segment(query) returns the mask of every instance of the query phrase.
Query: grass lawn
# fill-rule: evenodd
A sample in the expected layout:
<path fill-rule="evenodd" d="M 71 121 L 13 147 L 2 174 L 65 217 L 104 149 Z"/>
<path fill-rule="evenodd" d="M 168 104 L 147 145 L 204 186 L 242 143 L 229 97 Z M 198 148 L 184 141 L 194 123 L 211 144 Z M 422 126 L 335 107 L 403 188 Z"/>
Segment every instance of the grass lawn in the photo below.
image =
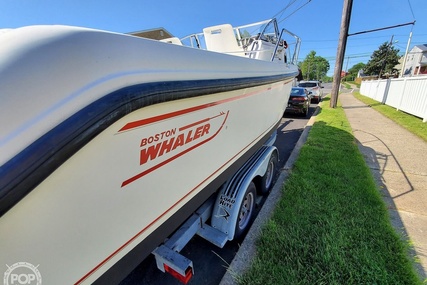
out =
<path fill-rule="evenodd" d="M 368 97 L 362 95 L 358 92 L 354 92 L 353 95 L 359 100 L 370 106 L 387 117 L 392 120 L 424 140 L 427 141 L 427 123 L 423 123 L 421 118 L 416 117 L 411 115 L 404 112 L 398 111 L 394 108 L 383 104 Z"/>
<path fill-rule="evenodd" d="M 408 247 L 395 232 L 390 223 L 387 210 L 373 179 L 371 173 L 358 149 L 343 110 L 340 106 L 334 109 L 329 108 L 329 102 L 324 102 L 321 110 L 305 144 L 283 189 L 283 195 L 271 219 L 265 226 L 257 243 L 257 254 L 250 269 L 242 276 L 235 277 L 241 285 L 255 284 L 271 285 L 298 284 L 422 284 L 414 269 L 408 254 Z"/>

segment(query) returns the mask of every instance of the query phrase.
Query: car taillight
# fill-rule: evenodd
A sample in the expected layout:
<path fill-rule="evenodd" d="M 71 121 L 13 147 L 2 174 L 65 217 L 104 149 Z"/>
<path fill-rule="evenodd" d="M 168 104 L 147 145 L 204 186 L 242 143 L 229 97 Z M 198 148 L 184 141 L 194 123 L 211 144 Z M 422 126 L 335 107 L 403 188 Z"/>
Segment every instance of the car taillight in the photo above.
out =
<path fill-rule="evenodd" d="M 307 100 L 303 97 L 295 97 L 291 98 L 293 101 L 303 101 Z"/>

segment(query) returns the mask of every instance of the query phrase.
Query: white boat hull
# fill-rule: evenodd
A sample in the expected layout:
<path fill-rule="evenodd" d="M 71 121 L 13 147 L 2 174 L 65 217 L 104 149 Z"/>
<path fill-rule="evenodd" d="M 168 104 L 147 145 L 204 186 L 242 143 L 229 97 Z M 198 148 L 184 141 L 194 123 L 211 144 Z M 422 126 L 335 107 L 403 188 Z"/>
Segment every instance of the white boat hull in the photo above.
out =
<path fill-rule="evenodd" d="M 283 113 L 296 70 L 286 66 L 204 51 L 121 35 L 90 30 L 62 27 L 41 27 L 2 35 L 25 40 L 15 42 L 16 47 L 26 47 L 24 51 L 1 46 L 0 52 L 9 56 L 1 62 L 4 69 L 0 69 L 0 88 L 2 133 L 1 150 L 1 216 L 0 263 L 10 265 L 21 261 L 37 265 L 45 284 L 91 284 L 113 268 L 119 272 L 124 264 L 135 266 L 132 254 L 148 255 L 160 239 L 167 236 L 226 180 L 229 175 L 273 133 Z M 35 32 L 43 39 L 29 47 Z"/>

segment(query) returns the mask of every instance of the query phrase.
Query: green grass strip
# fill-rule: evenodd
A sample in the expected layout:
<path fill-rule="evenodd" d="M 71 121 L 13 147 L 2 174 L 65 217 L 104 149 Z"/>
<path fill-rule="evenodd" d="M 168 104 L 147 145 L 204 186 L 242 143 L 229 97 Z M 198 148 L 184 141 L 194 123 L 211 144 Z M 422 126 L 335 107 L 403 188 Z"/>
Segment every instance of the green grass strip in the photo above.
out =
<path fill-rule="evenodd" d="M 397 111 L 396 108 L 390 107 L 368 97 L 362 95 L 358 92 L 354 92 L 353 94 L 357 99 L 370 106 L 387 117 L 408 130 L 422 139 L 427 141 L 427 123 L 423 123 L 421 118 L 416 117 L 407 113 L 401 111 Z"/>
<path fill-rule="evenodd" d="M 237 277 L 237 281 L 243 285 L 258 284 L 263 285 L 272 284 L 359 284 L 422 284 L 413 267 L 412 261 L 408 258 L 408 247 L 399 237 L 391 226 L 387 210 L 376 186 L 370 171 L 357 147 L 348 122 L 341 105 L 334 109 L 330 108 L 326 98 L 313 126 L 290 175 L 284 186 L 283 195 L 271 219 L 265 226 L 257 243 L 257 254 L 249 270 L 242 276 Z"/>

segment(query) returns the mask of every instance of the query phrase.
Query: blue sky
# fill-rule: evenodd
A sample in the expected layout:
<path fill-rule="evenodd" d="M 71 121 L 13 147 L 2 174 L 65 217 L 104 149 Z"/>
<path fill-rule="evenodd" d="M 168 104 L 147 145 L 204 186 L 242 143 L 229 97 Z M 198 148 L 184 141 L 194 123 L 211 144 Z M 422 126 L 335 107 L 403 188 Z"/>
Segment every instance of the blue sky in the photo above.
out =
<path fill-rule="evenodd" d="M 265 0 L 261 1 L 249 0 L 218 0 L 214 1 L 202 0 L 162 0 L 158 1 L 148 0 L 123 0 L 117 1 L 103 0 L 74 0 L 70 1 L 46 0 L 0 0 L 0 28 L 15 28 L 28 25 L 51 24 L 72 25 L 125 33 L 129 32 L 162 27 L 178 37 L 183 37 L 189 34 L 202 31 L 203 27 L 226 23 L 241 25 L 268 19 L 274 16 L 278 18 L 280 25 L 300 36 L 302 43 L 299 59 L 303 60 L 310 51 L 314 50 L 316 54 L 325 58 L 331 63 L 328 75 L 333 75 L 344 0 Z M 404 54 L 411 29 L 413 34 L 410 48 L 418 44 L 427 44 L 427 0 L 354 0 L 349 33 L 353 33 L 407 23 L 416 20 L 416 24 L 388 30 L 349 37 L 343 69 L 347 69 L 360 62 L 366 63 L 372 54 L 382 43 L 387 42 L 394 36 L 395 46 Z"/>

